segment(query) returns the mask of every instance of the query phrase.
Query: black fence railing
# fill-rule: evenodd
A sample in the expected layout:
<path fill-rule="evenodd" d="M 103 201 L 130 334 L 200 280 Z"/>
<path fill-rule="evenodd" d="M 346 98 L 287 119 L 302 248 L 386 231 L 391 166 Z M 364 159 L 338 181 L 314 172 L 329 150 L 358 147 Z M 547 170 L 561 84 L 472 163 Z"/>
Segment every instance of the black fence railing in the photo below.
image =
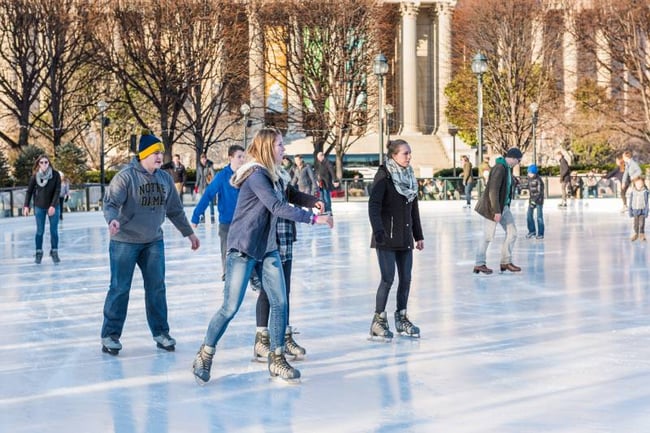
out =
<path fill-rule="evenodd" d="M 464 188 L 460 177 L 438 177 L 436 178 L 424 178 L 418 179 L 419 186 L 418 199 L 423 200 L 457 200 L 464 199 Z M 63 212 L 84 212 L 101 210 L 101 185 L 97 183 L 91 183 L 72 186 L 70 190 L 68 201 L 63 204 Z M 343 179 L 338 188 L 332 191 L 332 201 L 362 201 L 367 200 L 372 180 L 365 180 Z M 0 218 L 18 216 L 22 216 L 26 190 L 24 187 L 0 188 Z M 600 179 L 597 184 L 589 186 L 585 183 L 574 188 L 572 192 L 576 198 L 601 198 L 618 197 L 620 193 L 620 183 L 611 179 Z M 543 177 L 546 186 L 545 193 L 548 198 L 556 198 L 561 196 L 561 188 L 558 177 Z M 194 182 L 185 184 L 183 199 L 184 206 L 194 206 L 201 196 L 194 194 Z M 526 177 L 522 176 L 519 181 L 518 198 L 527 198 Z M 485 187 L 482 180 L 475 184 L 472 193 L 473 200 L 477 198 Z"/>

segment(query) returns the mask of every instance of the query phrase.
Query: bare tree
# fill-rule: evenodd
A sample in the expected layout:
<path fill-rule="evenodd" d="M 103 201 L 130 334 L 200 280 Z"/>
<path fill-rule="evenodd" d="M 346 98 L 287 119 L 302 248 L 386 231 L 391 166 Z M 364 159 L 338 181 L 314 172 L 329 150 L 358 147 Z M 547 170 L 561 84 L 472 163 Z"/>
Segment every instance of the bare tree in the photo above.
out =
<path fill-rule="evenodd" d="M 44 50 L 43 23 L 41 12 L 36 3 L 30 0 L 0 0 L 0 60 L 2 64 L 0 71 L 0 105 L 3 109 L 2 118 L 7 124 L 17 124 L 18 131 L 0 131 L 0 137 L 14 150 L 19 150 L 28 145 L 31 130 L 43 113 L 39 106 L 40 93 L 44 83 L 42 78 L 50 63 L 49 52 Z"/>
<path fill-rule="evenodd" d="M 52 142 L 55 150 L 61 145 L 64 138 L 72 142 L 86 130 L 88 123 L 87 109 L 95 105 L 83 96 L 92 92 L 101 77 L 97 68 L 93 68 L 91 60 L 94 56 L 89 35 L 94 34 L 94 26 L 98 17 L 98 10 L 94 10 L 94 3 L 83 0 L 39 0 L 34 2 L 39 6 L 43 21 L 44 49 L 51 61 L 44 80 L 43 97 L 48 115 L 40 118 L 39 131 Z"/>
<path fill-rule="evenodd" d="M 367 85 L 372 73 L 372 62 L 378 51 L 378 30 L 384 9 L 375 0 L 330 0 L 324 1 L 276 0 L 258 2 L 256 12 L 264 29 L 263 35 L 266 53 L 266 64 L 259 66 L 280 85 L 286 85 L 286 92 L 297 96 L 286 98 L 288 121 L 302 120 L 306 126 L 304 132 L 313 137 L 314 151 L 336 152 L 337 176 L 342 177 L 342 158 L 347 150 L 365 131 L 366 123 L 375 115 L 376 107 L 369 106 L 369 94 L 377 87 Z M 291 113 L 298 113 L 298 119 L 291 119 Z"/>
<path fill-rule="evenodd" d="M 650 9 L 647 1 L 623 0 L 593 0 L 592 9 L 585 11 L 576 10 L 571 23 L 571 29 L 585 51 L 589 52 L 598 70 L 597 84 L 608 92 L 600 99 L 591 98 L 590 110 L 606 115 L 609 120 L 607 127 L 628 137 L 646 143 L 650 140 Z"/>
<path fill-rule="evenodd" d="M 484 77 L 484 96 L 485 142 L 493 153 L 504 153 L 509 147 L 518 147 L 525 151 L 531 147 L 532 117 L 529 107 L 532 102 L 539 103 L 541 113 L 557 112 L 554 82 L 551 78 L 552 59 L 558 47 L 557 39 L 562 32 L 545 32 L 546 7 L 536 0 L 514 0 L 506 2 L 499 0 L 468 0 L 459 5 L 457 22 L 459 34 L 464 35 L 463 46 L 456 46 L 456 56 L 464 61 L 463 67 L 468 68 L 471 61 L 467 53 L 482 52 L 488 59 L 488 71 Z"/>
<path fill-rule="evenodd" d="M 197 164 L 201 153 L 206 152 L 213 144 L 230 139 L 227 135 L 234 123 L 239 120 L 239 107 L 246 89 L 248 70 L 248 40 L 246 15 L 242 6 L 230 0 L 213 0 L 211 1 L 183 1 L 184 6 L 180 20 L 186 23 L 185 35 L 179 42 L 187 80 L 190 84 L 186 102 L 183 106 L 183 116 L 178 120 L 191 138 L 190 145 L 195 149 Z"/>
<path fill-rule="evenodd" d="M 186 1 L 166 0 L 117 0 L 109 4 L 110 10 L 96 34 L 95 45 L 101 65 L 115 76 L 122 87 L 124 97 L 134 117 L 143 128 L 154 130 L 147 120 L 152 117 L 159 119 L 159 128 L 165 148 L 165 160 L 171 160 L 173 143 L 185 132 L 178 129 L 180 116 L 190 88 L 192 84 L 188 79 L 181 41 L 185 38 L 188 24 L 185 20 L 184 10 L 187 6 Z M 133 91 L 147 99 L 145 104 L 137 103 L 133 96 Z"/>

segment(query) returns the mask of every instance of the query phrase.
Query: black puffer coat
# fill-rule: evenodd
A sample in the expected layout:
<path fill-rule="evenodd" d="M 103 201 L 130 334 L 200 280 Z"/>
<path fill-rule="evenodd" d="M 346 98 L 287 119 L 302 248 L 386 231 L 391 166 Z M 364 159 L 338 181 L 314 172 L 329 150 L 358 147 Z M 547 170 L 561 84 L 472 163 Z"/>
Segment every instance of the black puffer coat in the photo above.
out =
<path fill-rule="evenodd" d="M 376 248 L 392 250 L 414 249 L 414 241 L 423 241 L 423 235 L 419 212 L 417 197 L 409 203 L 405 197 L 397 192 L 388 170 L 382 165 L 378 170 L 372 185 L 368 204 L 369 216 L 373 234 L 371 242 L 371 248 Z M 384 231 L 383 242 L 376 242 L 376 233 Z"/>

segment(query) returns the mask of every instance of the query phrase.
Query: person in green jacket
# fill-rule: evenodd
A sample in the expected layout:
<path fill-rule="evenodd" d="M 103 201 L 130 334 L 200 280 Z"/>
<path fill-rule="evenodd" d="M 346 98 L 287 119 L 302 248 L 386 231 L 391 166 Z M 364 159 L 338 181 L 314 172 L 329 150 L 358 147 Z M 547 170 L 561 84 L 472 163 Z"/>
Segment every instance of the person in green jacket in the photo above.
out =
<path fill-rule="evenodd" d="M 506 233 L 506 238 L 501 251 L 500 271 L 518 272 L 522 269 L 512 263 L 512 253 L 517 234 L 514 218 L 510 210 L 510 204 L 513 197 L 515 183 L 512 174 L 512 168 L 521 162 L 522 154 L 518 148 L 510 148 L 504 157 L 498 157 L 495 164 L 490 171 L 486 188 L 483 192 L 475 208 L 476 212 L 485 218 L 483 236 L 477 247 L 475 265 L 473 270 L 475 274 L 483 273 L 490 274 L 494 271 L 486 266 L 486 252 L 494 236 L 497 224 L 501 225 Z"/>

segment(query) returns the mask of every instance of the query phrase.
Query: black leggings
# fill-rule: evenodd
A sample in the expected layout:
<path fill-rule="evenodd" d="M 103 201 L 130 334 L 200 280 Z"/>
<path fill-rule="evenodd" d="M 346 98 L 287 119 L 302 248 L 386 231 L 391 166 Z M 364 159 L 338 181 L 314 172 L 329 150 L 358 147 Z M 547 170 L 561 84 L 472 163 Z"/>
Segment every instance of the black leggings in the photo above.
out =
<path fill-rule="evenodd" d="M 395 272 L 396 266 L 399 280 L 397 295 L 396 310 L 400 311 L 407 308 L 409 293 L 410 289 L 412 264 L 413 262 L 411 249 L 403 250 L 388 250 L 376 248 L 381 276 L 381 281 L 377 290 L 375 312 L 378 313 L 385 311 L 390 290 L 394 280 Z"/>
<path fill-rule="evenodd" d="M 268 327 L 268 324 L 270 312 L 270 307 L 269 300 L 265 291 L 260 289 L 256 305 L 256 327 Z M 287 302 L 287 324 L 289 324 L 290 298 L 290 287 L 292 264 L 292 260 L 288 260 L 282 263 L 283 272 L 285 281 Z"/>

